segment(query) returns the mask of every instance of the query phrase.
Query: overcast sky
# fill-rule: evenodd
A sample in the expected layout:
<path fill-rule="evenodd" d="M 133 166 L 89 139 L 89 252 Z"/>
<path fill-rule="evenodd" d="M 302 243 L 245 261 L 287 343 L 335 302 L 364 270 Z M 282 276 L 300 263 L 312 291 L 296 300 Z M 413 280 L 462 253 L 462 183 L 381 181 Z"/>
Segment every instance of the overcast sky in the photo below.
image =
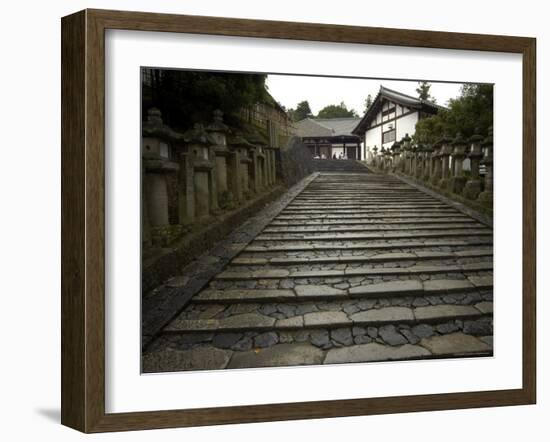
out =
<path fill-rule="evenodd" d="M 344 101 L 348 108 L 354 109 L 360 116 L 364 113 L 364 101 L 370 93 L 374 99 L 381 85 L 417 98 L 418 94 L 415 90 L 418 86 L 418 81 L 404 81 L 322 77 L 309 76 L 275 75 L 270 74 L 267 78 L 268 90 L 276 100 L 287 108 L 295 108 L 298 103 L 304 100 L 308 101 L 314 116 L 325 106 L 332 104 L 337 104 Z M 436 98 L 437 104 L 446 105 L 449 99 L 459 96 L 461 84 L 457 83 L 441 83 L 433 82 L 429 93 Z"/>

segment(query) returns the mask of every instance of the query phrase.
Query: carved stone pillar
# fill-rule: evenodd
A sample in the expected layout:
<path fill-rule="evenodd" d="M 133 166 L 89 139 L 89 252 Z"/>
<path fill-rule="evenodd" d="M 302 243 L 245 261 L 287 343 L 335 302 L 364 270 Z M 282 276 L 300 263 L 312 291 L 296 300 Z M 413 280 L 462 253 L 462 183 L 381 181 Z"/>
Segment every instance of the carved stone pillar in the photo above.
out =
<path fill-rule="evenodd" d="M 424 167 L 424 150 L 425 146 L 423 144 L 419 144 L 417 145 L 416 158 L 415 178 L 420 179 L 423 173 Z"/>
<path fill-rule="evenodd" d="M 452 147 L 449 145 L 442 145 L 440 156 L 441 160 L 441 178 L 438 184 L 441 189 L 447 189 L 450 175 L 450 155 L 452 151 Z"/>
<path fill-rule="evenodd" d="M 465 185 L 467 179 L 463 174 L 463 162 L 466 156 L 466 142 L 459 132 L 452 143 L 453 150 L 452 153 L 453 163 L 452 176 L 449 181 L 449 190 L 454 193 L 461 194 Z"/>
<path fill-rule="evenodd" d="M 216 140 L 207 132 L 203 126 L 199 124 L 195 124 L 193 128 L 184 133 L 183 138 L 187 145 L 188 157 L 193 168 L 193 183 L 195 214 L 196 218 L 204 218 L 219 212 L 218 195 L 217 189 L 218 185 L 218 179 L 216 175 L 216 157 L 214 148 L 216 145 Z"/>
<path fill-rule="evenodd" d="M 428 145 L 425 145 L 424 162 L 424 169 L 423 173 L 422 178 L 425 182 L 429 181 L 432 175 L 433 169 L 433 157 L 432 157 L 434 149 L 433 148 L 430 144 L 426 144 Z"/>
<path fill-rule="evenodd" d="M 400 149 L 400 144 L 399 142 L 395 142 L 392 146 L 391 148 L 392 152 L 392 159 L 393 157 L 392 164 L 392 171 L 396 172 L 399 168 L 400 164 L 399 165 Z"/>
<path fill-rule="evenodd" d="M 484 187 L 484 191 L 479 194 L 478 200 L 488 205 L 492 205 L 493 201 L 493 129 L 491 126 L 487 137 L 482 144 L 482 146 L 486 152 L 484 157 L 481 161 L 481 164 L 485 165 L 486 170 Z"/>
<path fill-rule="evenodd" d="M 179 220 L 183 224 L 190 224 L 194 222 L 195 218 L 195 207 L 194 184 L 194 178 L 193 155 L 186 152 L 180 155 L 180 167 L 178 179 L 178 198 Z"/>
<path fill-rule="evenodd" d="M 234 196 L 229 190 L 228 175 L 228 158 L 230 154 L 227 145 L 226 136 L 230 129 L 223 123 L 223 112 L 216 109 L 213 113 L 213 122 L 205 128 L 215 143 L 213 147 L 215 165 L 214 169 L 216 184 L 218 205 L 222 208 L 230 207 L 233 202 Z"/>
<path fill-rule="evenodd" d="M 441 160 L 440 158 L 441 144 L 435 143 L 433 149 L 433 151 L 431 156 L 432 166 L 430 177 L 430 183 L 436 186 L 441 178 Z"/>
<path fill-rule="evenodd" d="M 483 141 L 483 137 L 476 132 L 469 140 L 470 146 L 470 150 L 467 157 L 470 159 L 471 175 L 465 185 L 463 192 L 463 196 L 469 199 L 475 200 L 481 192 L 482 187 L 479 172 L 480 161 L 483 156 L 481 145 Z"/>
<path fill-rule="evenodd" d="M 250 143 L 240 134 L 237 134 L 229 138 L 228 145 L 235 154 L 235 158 L 233 163 L 235 172 L 232 181 L 238 189 L 236 192 L 238 200 L 242 201 L 251 197 L 251 186 L 249 178 L 253 171 L 253 167 L 252 163 L 253 159 L 250 152 L 256 148 Z"/>
<path fill-rule="evenodd" d="M 172 180 L 179 169 L 179 164 L 171 160 L 173 143 L 182 135 L 175 132 L 163 123 L 160 110 L 153 108 L 148 111 L 147 119 L 142 126 L 142 205 L 143 241 L 144 246 L 157 245 L 163 246 L 169 243 L 178 232 L 176 224 L 172 230 L 170 219 L 170 203 L 167 179 Z M 174 199 L 171 204 L 174 209 L 177 202 L 176 195 L 171 195 Z"/>

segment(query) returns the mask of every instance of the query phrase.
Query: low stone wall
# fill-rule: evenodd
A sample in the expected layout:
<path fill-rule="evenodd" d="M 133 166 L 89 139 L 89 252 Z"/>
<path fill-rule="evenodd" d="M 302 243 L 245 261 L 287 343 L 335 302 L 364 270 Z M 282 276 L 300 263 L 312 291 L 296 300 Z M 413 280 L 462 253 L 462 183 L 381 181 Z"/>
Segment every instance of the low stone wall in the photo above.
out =
<path fill-rule="evenodd" d="M 370 165 L 371 169 L 380 173 L 392 173 L 437 192 L 477 211 L 492 219 L 493 209 L 493 130 L 491 126 L 485 139 L 481 134 L 475 134 L 466 141 L 459 132 L 453 140 L 446 134 L 433 145 L 414 142 L 407 134 L 401 141 L 394 143 L 391 148 L 383 149 L 378 153 L 376 147 Z M 467 160 L 468 170 L 464 169 Z M 483 166 L 484 172 L 480 171 Z"/>
<path fill-rule="evenodd" d="M 314 172 L 313 161 L 309 149 L 304 145 L 299 137 L 292 137 L 285 148 L 277 152 L 278 157 L 276 162 L 277 168 L 277 175 L 286 186 L 291 186 L 310 174 Z"/>
<path fill-rule="evenodd" d="M 218 216 L 215 221 L 185 236 L 181 239 L 172 243 L 170 247 L 160 249 L 152 256 L 144 260 L 142 271 L 142 293 L 146 293 L 158 286 L 171 277 L 180 273 L 183 266 L 188 264 L 213 246 L 246 220 L 285 192 L 286 188 L 279 185 L 251 200 L 234 210 Z"/>

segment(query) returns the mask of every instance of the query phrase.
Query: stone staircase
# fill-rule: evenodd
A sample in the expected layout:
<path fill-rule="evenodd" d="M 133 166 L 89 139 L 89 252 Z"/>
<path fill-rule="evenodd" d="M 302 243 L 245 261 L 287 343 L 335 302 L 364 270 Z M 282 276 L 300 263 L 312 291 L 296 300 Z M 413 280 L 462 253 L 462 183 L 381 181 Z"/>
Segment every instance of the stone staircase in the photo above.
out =
<path fill-rule="evenodd" d="M 329 173 L 368 173 L 369 171 L 365 165 L 355 160 L 351 160 L 320 159 L 313 159 L 313 170 L 315 171 Z"/>
<path fill-rule="evenodd" d="M 391 176 L 360 173 L 321 173 L 220 273 L 164 329 L 145 354 L 143 367 L 145 372 L 342 363 L 492 355 L 492 269 L 492 229 L 439 200 Z"/>

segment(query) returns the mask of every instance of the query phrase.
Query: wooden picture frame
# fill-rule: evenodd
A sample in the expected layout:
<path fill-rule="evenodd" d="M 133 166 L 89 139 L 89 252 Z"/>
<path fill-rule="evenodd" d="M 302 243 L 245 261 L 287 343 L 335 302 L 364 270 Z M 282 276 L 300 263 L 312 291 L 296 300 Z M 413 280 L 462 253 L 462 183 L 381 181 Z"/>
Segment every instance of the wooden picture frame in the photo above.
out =
<path fill-rule="evenodd" d="M 98 432 L 316 418 L 529 404 L 536 401 L 536 308 L 535 303 L 536 281 L 536 40 L 532 38 L 302 23 L 99 10 L 86 10 L 62 18 L 62 414 L 62 424 L 86 432 Z M 104 159 L 105 155 L 105 29 L 152 31 L 298 40 L 517 53 L 523 56 L 523 381 L 519 389 L 323 401 L 109 414 L 105 412 L 105 187 Z"/>

